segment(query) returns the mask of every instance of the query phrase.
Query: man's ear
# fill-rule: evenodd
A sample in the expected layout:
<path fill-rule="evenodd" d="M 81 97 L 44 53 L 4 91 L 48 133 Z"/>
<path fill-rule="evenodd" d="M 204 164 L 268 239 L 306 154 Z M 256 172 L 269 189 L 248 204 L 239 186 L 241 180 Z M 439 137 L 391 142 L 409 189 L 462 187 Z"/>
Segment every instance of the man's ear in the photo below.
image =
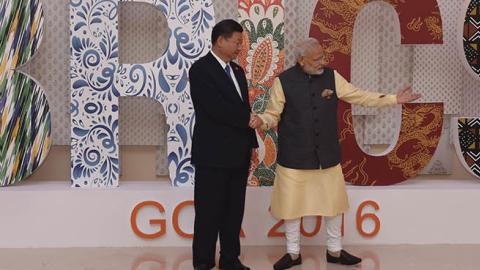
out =
<path fill-rule="evenodd" d="M 300 56 L 298 59 L 298 63 L 301 64 L 299 65 L 303 67 L 304 65 L 304 56 Z"/>
<path fill-rule="evenodd" d="M 223 47 L 223 43 L 225 42 L 225 38 L 223 36 L 219 36 L 217 39 L 216 45 L 220 48 Z"/>

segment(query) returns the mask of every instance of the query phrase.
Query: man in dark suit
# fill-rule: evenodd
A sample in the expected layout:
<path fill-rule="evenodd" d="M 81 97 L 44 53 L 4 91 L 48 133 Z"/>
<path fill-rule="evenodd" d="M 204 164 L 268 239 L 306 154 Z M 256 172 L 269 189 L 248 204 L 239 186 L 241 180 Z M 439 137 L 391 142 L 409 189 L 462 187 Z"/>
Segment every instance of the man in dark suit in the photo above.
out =
<path fill-rule="evenodd" d="M 193 265 L 195 269 L 212 269 L 215 265 L 215 251 L 218 234 L 220 239 L 220 268 L 224 270 L 248 270 L 249 268 L 243 265 L 238 258 L 240 254 L 240 241 L 239 237 L 244 211 L 244 206 L 249 164 L 252 148 L 258 147 L 254 129 L 250 128 L 249 124 L 253 116 L 248 100 L 247 83 L 244 71 L 240 66 L 233 62 L 242 48 L 243 38 L 241 25 L 233 20 L 224 20 L 215 25 L 212 31 L 212 51 L 194 63 L 189 72 L 191 94 L 195 111 L 196 122 L 193 135 L 192 156 L 192 162 L 196 167 L 194 196 L 195 216 L 193 247 Z"/>

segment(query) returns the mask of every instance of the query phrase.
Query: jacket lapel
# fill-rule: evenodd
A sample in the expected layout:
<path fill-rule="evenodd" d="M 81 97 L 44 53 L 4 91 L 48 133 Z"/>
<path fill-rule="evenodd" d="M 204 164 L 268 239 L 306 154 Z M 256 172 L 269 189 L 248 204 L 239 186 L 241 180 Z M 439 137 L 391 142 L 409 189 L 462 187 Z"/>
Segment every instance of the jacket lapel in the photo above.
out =
<path fill-rule="evenodd" d="M 249 104 L 248 93 L 248 87 L 247 83 L 245 79 L 245 75 L 244 74 L 236 64 L 231 64 L 233 71 L 234 74 L 239 85 L 243 103 Z"/>
<path fill-rule="evenodd" d="M 234 82 L 230 79 L 221 65 L 211 52 L 209 52 L 208 56 L 213 67 L 212 71 L 215 77 L 219 78 L 222 81 L 221 84 L 222 85 L 221 90 L 225 92 L 237 101 L 242 102 L 243 98 L 245 100 L 242 88 L 243 80 L 239 80 L 239 76 L 237 73 L 239 72 L 234 69 L 238 69 L 238 67 L 235 68 L 231 65 L 234 74 L 241 89 L 242 94 L 242 98 L 241 100 L 240 97 L 235 87 Z M 241 74 L 240 77 L 241 79 Z"/>

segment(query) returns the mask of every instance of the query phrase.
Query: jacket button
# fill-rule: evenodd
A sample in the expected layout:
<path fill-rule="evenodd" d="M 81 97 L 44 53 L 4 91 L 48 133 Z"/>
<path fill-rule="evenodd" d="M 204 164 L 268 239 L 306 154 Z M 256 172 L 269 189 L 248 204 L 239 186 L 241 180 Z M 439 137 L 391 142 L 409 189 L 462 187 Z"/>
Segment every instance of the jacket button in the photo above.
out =
<path fill-rule="evenodd" d="M 315 106 L 314 105 L 313 110 L 316 110 L 317 108 L 317 106 Z"/>
<path fill-rule="evenodd" d="M 319 132 L 317 132 L 314 134 L 318 137 L 319 136 Z"/>
<path fill-rule="evenodd" d="M 315 120 L 314 118 L 314 122 L 317 123 L 320 121 L 316 118 Z"/>

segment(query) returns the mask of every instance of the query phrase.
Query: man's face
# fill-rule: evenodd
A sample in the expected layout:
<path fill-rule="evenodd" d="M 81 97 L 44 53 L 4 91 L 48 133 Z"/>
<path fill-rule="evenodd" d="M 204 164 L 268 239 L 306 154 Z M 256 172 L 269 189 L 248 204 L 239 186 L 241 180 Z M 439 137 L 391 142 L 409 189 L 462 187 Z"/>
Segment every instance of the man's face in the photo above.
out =
<path fill-rule="evenodd" d="M 223 55 L 229 58 L 229 62 L 236 58 L 242 49 L 243 39 L 243 34 L 239 32 L 234 32 L 231 37 L 227 38 L 220 36 L 217 41 L 218 45 L 218 48 Z"/>
<path fill-rule="evenodd" d="M 324 66 L 327 64 L 326 59 L 326 57 L 323 49 L 320 45 L 315 48 L 307 52 L 305 55 L 300 57 L 299 62 L 301 66 L 305 73 L 313 75 L 319 75 L 323 73 Z"/>

